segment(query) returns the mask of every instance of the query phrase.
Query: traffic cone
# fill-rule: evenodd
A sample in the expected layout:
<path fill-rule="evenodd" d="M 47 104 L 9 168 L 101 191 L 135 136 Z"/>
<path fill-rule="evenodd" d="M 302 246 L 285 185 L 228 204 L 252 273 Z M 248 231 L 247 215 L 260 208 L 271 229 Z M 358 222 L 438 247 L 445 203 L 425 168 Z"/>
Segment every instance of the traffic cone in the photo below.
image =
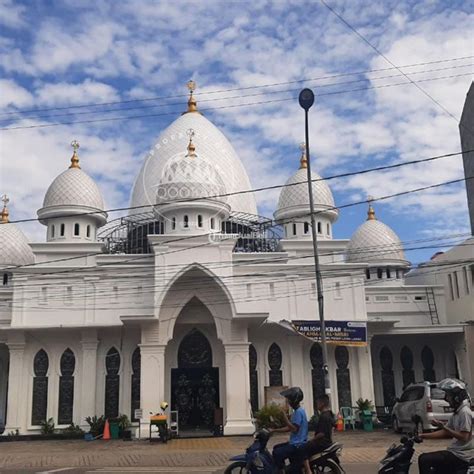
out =
<path fill-rule="evenodd" d="M 340 432 L 344 431 L 344 423 L 342 415 L 339 412 L 337 416 L 336 426 L 336 430 Z"/>
<path fill-rule="evenodd" d="M 106 419 L 105 425 L 104 427 L 103 438 L 101 439 L 105 440 L 109 440 L 111 439 L 110 428 L 108 419 Z"/>

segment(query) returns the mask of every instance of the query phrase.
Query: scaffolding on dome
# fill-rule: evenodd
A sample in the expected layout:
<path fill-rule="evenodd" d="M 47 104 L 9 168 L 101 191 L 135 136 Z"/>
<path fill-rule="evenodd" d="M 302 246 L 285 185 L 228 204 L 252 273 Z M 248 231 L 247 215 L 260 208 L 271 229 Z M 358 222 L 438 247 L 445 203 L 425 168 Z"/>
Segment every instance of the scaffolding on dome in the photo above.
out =
<path fill-rule="evenodd" d="M 165 233 L 165 222 L 159 219 L 152 210 L 117 218 L 107 223 L 99 232 L 97 237 L 99 241 L 104 243 L 108 254 L 142 254 L 153 253 L 148 240 L 148 235 Z M 233 251 L 241 253 L 264 252 L 274 252 L 278 251 L 281 234 L 281 228 L 275 225 L 272 220 L 261 216 L 238 212 L 233 212 L 227 221 L 222 222 L 221 234 L 239 235 Z"/>

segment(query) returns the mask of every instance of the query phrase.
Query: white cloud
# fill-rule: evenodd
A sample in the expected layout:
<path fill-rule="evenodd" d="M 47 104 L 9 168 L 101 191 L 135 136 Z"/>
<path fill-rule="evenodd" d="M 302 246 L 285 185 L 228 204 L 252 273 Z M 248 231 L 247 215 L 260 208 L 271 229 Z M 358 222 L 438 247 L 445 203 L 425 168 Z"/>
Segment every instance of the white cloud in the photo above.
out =
<path fill-rule="evenodd" d="M 16 108 L 30 106 L 34 103 L 34 98 L 32 94 L 26 89 L 17 84 L 14 80 L 8 79 L 0 79 L 0 108 L 6 108 L 12 106 Z"/>
<path fill-rule="evenodd" d="M 24 6 L 16 4 L 11 0 L 0 0 L 0 23 L 10 28 L 19 28 L 25 26 L 26 22 L 24 16 L 26 8 Z"/>

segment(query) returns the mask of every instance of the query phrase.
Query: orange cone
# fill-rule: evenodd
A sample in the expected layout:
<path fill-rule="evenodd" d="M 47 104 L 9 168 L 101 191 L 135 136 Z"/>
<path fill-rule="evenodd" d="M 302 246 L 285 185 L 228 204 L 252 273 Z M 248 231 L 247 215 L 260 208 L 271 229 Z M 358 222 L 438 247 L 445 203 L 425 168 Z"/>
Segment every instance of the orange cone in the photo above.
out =
<path fill-rule="evenodd" d="M 105 423 L 103 435 L 103 440 L 110 440 L 111 438 L 110 432 L 110 428 L 108 419 L 107 418 Z"/>
<path fill-rule="evenodd" d="M 336 430 L 339 431 L 344 431 L 344 423 L 343 418 L 339 412 L 337 416 L 336 426 Z"/>

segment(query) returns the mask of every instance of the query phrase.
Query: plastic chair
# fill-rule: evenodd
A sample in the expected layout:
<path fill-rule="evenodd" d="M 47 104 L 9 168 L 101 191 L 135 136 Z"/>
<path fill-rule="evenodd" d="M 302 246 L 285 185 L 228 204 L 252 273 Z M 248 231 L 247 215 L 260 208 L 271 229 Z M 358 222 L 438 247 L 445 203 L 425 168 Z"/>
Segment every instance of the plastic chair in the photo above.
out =
<path fill-rule="evenodd" d="M 354 431 L 355 427 L 355 416 L 352 408 L 350 407 L 341 407 L 340 411 L 343 418 L 344 425 L 344 429 L 346 429 L 346 425 L 349 425 Z"/>

